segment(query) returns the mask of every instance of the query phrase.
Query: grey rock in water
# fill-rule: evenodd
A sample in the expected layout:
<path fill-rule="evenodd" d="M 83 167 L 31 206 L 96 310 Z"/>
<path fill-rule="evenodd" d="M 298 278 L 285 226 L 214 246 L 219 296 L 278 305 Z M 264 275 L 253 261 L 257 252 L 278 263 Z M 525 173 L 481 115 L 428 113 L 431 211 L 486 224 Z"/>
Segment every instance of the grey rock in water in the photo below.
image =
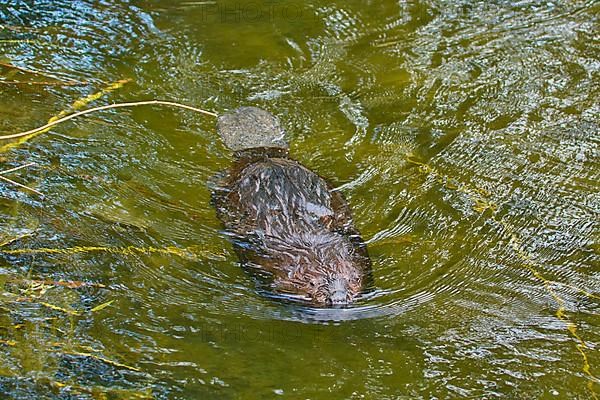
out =
<path fill-rule="evenodd" d="M 251 148 L 270 147 L 274 147 L 286 149 L 289 147 L 285 139 L 285 133 L 278 119 L 268 112 L 256 107 L 241 107 L 229 113 L 219 116 L 217 123 L 217 131 L 227 147 L 234 151 L 238 151 Z"/>

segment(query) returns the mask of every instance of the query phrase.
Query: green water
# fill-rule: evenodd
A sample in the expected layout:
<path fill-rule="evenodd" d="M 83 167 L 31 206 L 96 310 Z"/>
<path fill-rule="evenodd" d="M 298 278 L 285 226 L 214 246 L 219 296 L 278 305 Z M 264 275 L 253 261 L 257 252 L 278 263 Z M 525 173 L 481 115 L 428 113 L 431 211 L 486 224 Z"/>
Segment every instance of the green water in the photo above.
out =
<path fill-rule="evenodd" d="M 231 163 L 231 155 L 217 139 L 213 118 L 181 110 L 153 106 L 107 111 L 66 123 L 0 153 L 0 171 L 32 162 L 37 165 L 6 175 L 43 193 L 45 198 L 0 181 L 0 290 L 0 398 L 31 399 L 242 399 L 261 398 L 320 399 L 445 399 L 449 398 L 598 399 L 600 391 L 599 129 L 600 55 L 598 18 L 600 7 L 596 1 L 442 1 L 326 2 L 66 1 L 5 1 L 0 4 L 0 60 L 32 72 L 0 67 L 0 133 L 14 133 L 42 125 L 75 102 L 123 78 L 132 80 L 86 106 L 150 99 L 174 100 L 221 113 L 241 105 L 258 105 L 280 117 L 291 139 L 293 156 L 341 188 L 353 209 L 356 224 L 369 244 L 376 289 L 368 298 L 330 319 L 323 312 L 279 303 L 260 294 L 252 277 L 241 269 L 210 204 L 209 179 Z M 18 84 L 13 81 L 58 81 L 84 81 L 80 86 Z M 62 280 L 95 284 L 76 288 L 51 283 Z"/>

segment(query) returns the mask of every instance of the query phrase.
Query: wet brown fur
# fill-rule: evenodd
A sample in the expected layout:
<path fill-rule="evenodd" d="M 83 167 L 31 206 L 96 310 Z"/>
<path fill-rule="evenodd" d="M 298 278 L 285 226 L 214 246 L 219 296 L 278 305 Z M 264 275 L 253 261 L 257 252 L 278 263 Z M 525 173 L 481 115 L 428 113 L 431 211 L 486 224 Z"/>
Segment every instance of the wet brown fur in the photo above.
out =
<path fill-rule="evenodd" d="M 236 250 L 243 264 L 268 275 L 271 287 L 277 292 L 297 296 L 317 306 L 326 306 L 338 303 L 346 304 L 352 302 L 364 290 L 370 276 L 371 264 L 366 247 L 354 225 L 348 204 L 341 194 L 333 190 L 324 179 L 288 156 L 287 149 L 270 147 L 243 150 L 236 153 L 236 161 L 219 182 L 213 194 L 213 200 L 218 216 L 232 236 Z M 337 298 L 343 294 L 344 299 Z"/>

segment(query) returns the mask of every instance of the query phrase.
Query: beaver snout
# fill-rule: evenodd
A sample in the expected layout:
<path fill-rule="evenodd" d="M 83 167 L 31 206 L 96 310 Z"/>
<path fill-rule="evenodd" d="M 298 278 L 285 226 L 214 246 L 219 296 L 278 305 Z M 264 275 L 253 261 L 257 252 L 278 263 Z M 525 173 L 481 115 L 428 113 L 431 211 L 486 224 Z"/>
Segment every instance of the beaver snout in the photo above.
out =
<path fill-rule="evenodd" d="M 352 280 L 342 276 L 335 277 L 324 278 L 316 291 L 308 294 L 313 304 L 319 306 L 339 307 L 348 305 L 352 303 L 360 292 L 362 288 L 362 282 L 358 279 Z"/>
<path fill-rule="evenodd" d="M 344 278 L 339 278 L 334 280 L 331 284 L 330 295 L 328 301 L 332 306 L 348 304 L 351 298 L 348 288 L 348 283 Z"/>

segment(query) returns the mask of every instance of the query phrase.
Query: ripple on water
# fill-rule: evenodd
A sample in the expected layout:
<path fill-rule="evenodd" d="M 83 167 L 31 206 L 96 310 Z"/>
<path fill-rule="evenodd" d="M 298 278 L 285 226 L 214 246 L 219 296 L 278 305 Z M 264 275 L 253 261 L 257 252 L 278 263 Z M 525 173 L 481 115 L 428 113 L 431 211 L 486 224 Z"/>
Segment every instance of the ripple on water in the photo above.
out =
<path fill-rule="evenodd" d="M 108 287 L 43 293 L 46 303 L 86 311 L 113 299 L 111 307 L 80 317 L 74 325 L 59 317 L 53 331 L 46 318 L 63 314 L 32 301 L 10 315 L 9 327 L 30 317 L 38 326 L 13 335 L 31 347 L 17 346 L 25 357 L 4 357 L 11 372 L 29 364 L 28 374 L 77 381 L 78 371 L 64 364 L 113 377 L 112 384 L 125 388 L 155 387 L 159 397 L 197 398 L 199 392 L 234 397 L 258 389 L 287 394 L 305 388 L 312 398 L 344 385 L 348 397 L 354 392 L 393 397 L 401 379 L 411 397 L 501 396 L 544 397 L 552 387 L 563 397 L 585 397 L 588 376 L 577 346 L 591 356 L 598 343 L 598 210 L 598 71 L 593 2 L 385 2 L 369 5 L 308 3 L 302 8 L 314 21 L 271 20 L 228 24 L 215 15 L 202 15 L 211 4 L 154 2 L 150 4 L 40 1 L 33 7 L 8 5 L 0 10 L 3 23 L 25 27 L 16 33 L 35 42 L 7 48 L 6 56 L 14 63 L 61 77 L 89 81 L 89 87 L 4 89 L 1 109 L 3 127 L 19 130 L 94 91 L 102 82 L 129 77 L 136 82 L 99 101 L 153 97 L 172 99 L 222 111 L 253 103 L 279 115 L 290 136 L 293 156 L 327 178 L 349 199 L 357 225 L 367 240 L 374 267 L 375 286 L 355 304 L 345 309 L 315 309 L 262 292 L 254 277 L 242 271 L 210 204 L 210 178 L 228 166 L 232 157 L 215 136 L 213 121 L 186 113 L 152 108 L 101 114 L 60 127 L 5 155 L 16 163 L 30 159 L 41 166 L 25 178 L 38 183 L 47 196 L 43 203 L 2 185 L 2 240 L 26 235 L 9 248 L 63 248 L 65 252 L 2 256 L 6 274 L 102 283 Z M 87 356 L 56 355 L 43 347 L 56 342 L 87 346 L 107 359 L 131 362 L 153 376 L 129 375 Z M 302 338 L 262 339 L 273 326 L 296 332 L 322 328 L 340 335 L 329 347 Z M 35 394 L 48 385 L 23 378 L 18 382 Z M 252 340 L 239 340 L 236 323 L 257 334 Z M 408 334 L 418 343 L 413 350 L 397 353 Z M 292 363 L 306 374 L 297 379 L 283 374 Z M 19 394 L 7 378 L 0 378 L 0 387 Z M 111 382 L 86 379 L 81 384 L 111 386 Z M 75 246 L 100 247 L 105 250 L 71 251 Z M 11 282 L 5 289 L 22 294 Z M 275 388 L 265 376 L 278 378 Z"/>

